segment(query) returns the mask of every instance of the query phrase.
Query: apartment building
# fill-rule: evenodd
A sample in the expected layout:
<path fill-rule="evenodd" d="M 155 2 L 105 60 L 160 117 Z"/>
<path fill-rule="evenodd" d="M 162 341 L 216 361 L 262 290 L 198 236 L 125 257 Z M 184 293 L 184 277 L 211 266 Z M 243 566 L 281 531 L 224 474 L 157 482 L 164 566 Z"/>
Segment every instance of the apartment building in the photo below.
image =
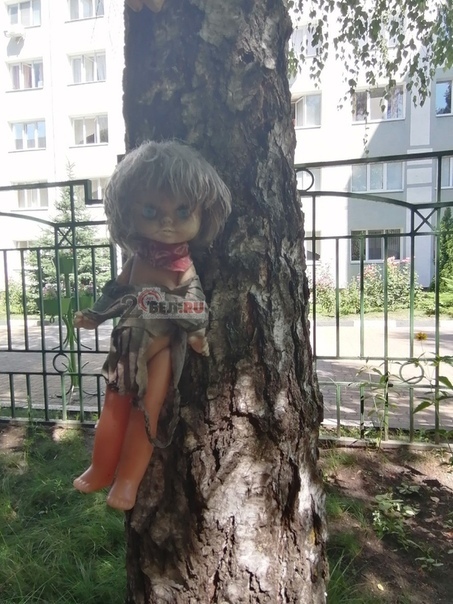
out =
<path fill-rule="evenodd" d="M 297 140 L 296 164 L 432 152 L 453 150 L 453 109 L 451 97 L 453 70 L 438 69 L 431 87 L 431 94 L 423 105 L 413 103 L 413 93 L 407 92 L 405 79 L 399 80 L 388 98 L 384 98 L 385 82 L 371 91 L 360 79 L 354 98 L 344 98 L 347 90 L 341 63 L 333 57 L 326 63 L 319 86 L 309 77 L 310 63 L 317 52 L 307 24 L 296 29 L 292 39 L 295 47 L 304 49 L 307 58 L 300 73 L 291 80 L 293 114 Z M 410 239 L 401 235 L 411 229 L 409 212 L 402 206 L 350 199 L 346 195 L 317 199 L 314 225 L 311 198 L 303 198 L 307 234 L 325 237 L 344 236 L 338 243 L 339 253 L 333 239 L 317 240 L 314 250 L 310 241 L 306 246 L 323 263 L 333 269 L 338 259 L 341 286 L 358 272 L 359 256 L 354 236 L 363 233 L 374 235 L 366 243 L 366 262 L 382 263 L 384 256 L 384 238 L 375 237 L 381 233 L 387 235 L 388 255 L 402 260 L 410 254 Z M 437 197 L 437 161 L 425 159 L 416 161 L 376 162 L 366 165 L 342 165 L 335 168 L 313 168 L 314 190 L 369 193 L 413 204 L 436 201 Z M 434 262 L 433 237 L 417 237 L 415 265 L 421 284 L 428 286 L 433 276 Z M 453 200 L 453 158 L 447 156 L 441 160 L 441 200 Z M 310 179 L 306 174 L 300 176 L 301 185 L 306 186 Z M 426 224 L 420 228 L 428 233 L 430 227 Z"/>
<path fill-rule="evenodd" d="M 101 199 L 105 184 L 124 148 L 124 124 L 122 114 L 123 30 L 123 3 L 110 0 L 30 0 L 24 1 L 0 0 L 0 107 L 0 186 L 67 180 L 69 164 L 74 178 L 90 178 L 93 184 L 93 196 Z M 310 62 L 316 52 L 308 25 L 297 28 L 292 40 L 305 49 L 306 61 L 301 72 L 290 81 L 297 141 L 295 164 L 446 150 L 453 148 L 453 110 L 451 96 L 453 72 L 438 71 L 429 97 L 423 106 L 414 105 L 403 80 L 398 82 L 391 96 L 383 101 L 383 86 L 370 91 L 360 82 L 354 99 L 345 99 L 346 86 L 343 80 L 341 65 L 333 58 L 326 63 L 319 87 L 310 78 Z M 345 236 L 339 243 L 340 280 L 343 285 L 358 271 L 357 247 L 352 239 L 355 233 L 386 233 L 390 253 L 400 260 L 408 255 L 408 239 L 399 234 L 407 232 L 409 217 L 405 208 L 338 196 L 316 200 L 316 223 L 309 198 L 304 200 L 307 233 L 322 237 Z M 371 193 L 413 203 L 436 200 L 436 162 L 424 160 L 409 162 L 378 162 L 367 165 L 314 169 L 315 189 Z M 41 218 L 50 218 L 58 190 L 31 189 L 0 193 L 1 210 Z M 39 225 L 31 221 L 2 218 L 2 247 L 23 248 L 39 234 Z M 431 237 L 420 238 L 415 255 L 417 272 L 423 285 L 428 285 L 432 276 L 434 251 Z M 321 262 L 333 267 L 339 258 L 334 240 L 323 239 L 307 246 Z M 442 162 L 442 197 L 453 195 L 453 158 L 447 157 Z M 376 238 L 367 242 L 366 262 L 383 262 L 384 241 Z M 99 208 L 93 214 L 96 219 L 103 215 Z"/>
<path fill-rule="evenodd" d="M 0 4 L 0 105 L 2 109 L 0 124 L 0 186 L 31 183 L 64 181 L 68 179 L 68 166 L 72 167 L 72 178 L 92 180 L 93 197 L 101 199 L 106 181 L 116 165 L 117 155 L 124 152 L 124 123 L 122 115 L 122 85 L 124 36 L 123 31 L 123 3 L 110 0 L 29 0 L 25 1 L 3 0 Z M 59 190 L 31 189 L 0 193 L 1 210 L 47 219 L 52 216 L 53 205 Z M 35 239 L 40 230 L 35 222 L 2 217 L 2 247 L 22 248 Z M 94 217 L 99 218 L 103 212 L 94 210 Z"/>

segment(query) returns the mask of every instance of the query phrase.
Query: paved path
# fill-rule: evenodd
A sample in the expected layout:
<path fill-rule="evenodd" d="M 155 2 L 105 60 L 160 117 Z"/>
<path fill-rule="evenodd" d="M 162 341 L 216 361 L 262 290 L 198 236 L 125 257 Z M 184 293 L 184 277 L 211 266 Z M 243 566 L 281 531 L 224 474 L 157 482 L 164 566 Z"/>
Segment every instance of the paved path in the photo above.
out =
<path fill-rule="evenodd" d="M 334 424 L 336 420 L 336 397 L 340 396 L 341 402 L 340 413 L 341 423 L 357 426 L 360 420 L 360 390 L 357 384 L 363 381 L 378 380 L 380 376 L 375 370 L 383 372 L 383 360 L 370 360 L 366 362 L 366 357 L 384 357 L 385 348 L 384 321 L 365 320 L 363 331 L 363 354 L 361 359 L 361 338 L 359 322 L 345 320 L 341 322 L 338 338 L 336 328 L 332 321 L 321 320 L 317 323 L 315 348 L 318 361 L 316 367 L 324 397 L 326 424 Z M 409 428 L 409 399 L 408 390 L 401 379 L 415 381 L 413 407 L 417 406 L 422 400 L 433 396 L 433 385 L 435 381 L 435 370 L 433 363 L 435 356 L 435 334 L 434 319 L 424 319 L 414 322 L 414 333 L 423 332 L 427 338 L 422 341 L 414 340 L 412 351 L 410 345 L 409 321 L 388 321 L 388 357 L 406 359 L 412 356 L 420 359 L 420 367 L 400 361 L 389 365 L 389 372 L 396 377 L 392 378 L 390 426 L 397 428 Z M 377 425 L 379 412 L 383 408 L 378 396 L 384 391 L 378 388 L 373 391 L 368 387 L 365 398 L 365 418 L 371 425 Z M 444 356 L 453 355 L 453 320 L 440 322 L 439 355 Z M 453 430 L 453 399 L 440 402 L 440 426 Z M 414 415 L 414 427 L 430 428 L 435 425 L 435 415 L 433 406 Z M 453 383 L 453 367 L 442 362 L 439 369 L 439 375 L 448 377 Z M 338 355 L 348 359 L 326 358 Z M 343 386 L 338 390 L 335 384 L 341 382 Z"/>
<path fill-rule="evenodd" d="M 335 325 L 330 321 L 321 321 L 317 323 L 316 338 L 317 369 L 325 404 L 325 424 L 335 425 L 337 417 L 337 396 L 340 401 L 340 419 L 343 424 L 358 425 L 360 420 L 360 391 L 356 383 L 370 378 L 367 374 L 356 375 L 365 364 L 365 359 L 360 360 L 360 329 L 358 324 L 344 319 L 340 325 L 338 346 L 340 355 L 349 359 L 327 358 L 337 356 L 337 338 Z M 0 367 L 3 372 L 22 370 L 42 374 L 43 366 L 51 374 L 47 378 L 47 402 L 50 409 L 58 411 L 62 408 L 62 377 L 55 372 L 55 367 L 61 368 L 65 362 L 64 357 L 56 356 L 60 345 L 59 325 L 51 324 L 45 326 L 43 343 L 40 326 L 30 320 L 28 328 L 28 351 L 23 352 L 27 343 L 23 323 L 13 322 L 11 345 L 17 352 L 7 352 L 7 333 L 5 325 L 0 325 Z M 85 411 L 97 412 L 104 384 L 102 379 L 96 378 L 107 352 L 112 327 L 109 321 L 98 329 L 97 353 L 94 332 L 81 331 L 83 350 L 79 358 L 83 369 L 83 402 Z M 43 375 L 30 376 L 28 382 L 23 374 L 14 377 L 14 390 L 17 407 L 26 407 L 30 398 L 33 407 L 39 409 L 44 407 Z M 390 426 L 398 428 L 409 428 L 409 400 L 407 389 L 398 387 L 399 380 L 394 380 L 391 399 Z M 408 322 L 389 321 L 389 356 L 407 358 L 410 354 Z M 363 342 L 365 355 L 376 357 L 384 355 L 384 326 L 382 321 L 366 320 L 364 326 Z M 415 325 L 415 332 L 426 332 L 427 340 L 414 342 L 413 355 L 429 360 L 433 358 L 434 348 L 434 320 L 422 320 Z M 442 321 L 440 332 L 440 355 L 453 355 L 453 321 Z M 415 391 L 414 406 L 418 405 L 422 398 L 431 392 L 430 385 L 435 377 L 434 368 L 421 362 L 425 375 Z M 368 388 L 365 400 L 365 420 L 372 425 L 378 424 L 379 403 Z M 0 397 L 1 415 L 5 415 L 5 409 L 9 409 L 11 404 L 11 390 L 8 376 L 0 374 Z M 440 408 L 440 424 L 447 429 L 453 429 L 453 401 L 442 401 Z M 428 428 L 435 426 L 434 407 L 414 415 L 414 426 Z M 414 366 L 394 364 L 389 367 L 391 374 L 399 375 L 400 369 L 405 379 L 412 378 L 416 372 Z M 80 407 L 77 389 L 69 401 L 69 409 L 77 411 Z M 440 374 L 449 377 L 453 383 L 453 368 L 443 364 Z M 369 361 L 369 366 L 382 370 L 381 361 Z M 66 375 L 64 388 L 69 391 L 70 383 Z M 49 351 L 44 354 L 38 351 L 43 347 Z M 371 371 L 370 376 L 377 375 Z"/>
<path fill-rule="evenodd" d="M 46 324 L 43 337 L 40 326 L 35 321 L 29 320 L 27 334 L 21 321 L 13 321 L 10 346 L 13 351 L 7 351 L 8 346 L 6 325 L 0 325 L 0 366 L 2 372 L 21 371 L 39 374 L 26 377 L 25 373 L 13 376 L 15 403 L 18 408 L 27 408 L 29 400 L 34 409 L 43 409 L 46 397 L 49 410 L 62 411 L 62 391 L 68 392 L 68 410 L 76 412 L 80 410 L 80 399 L 78 389 L 71 390 L 71 382 L 69 376 L 63 376 L 57 371 L 64 371 L 68 361 L 67 356 L 58 353 L 62 348 L 61 339 L 66 333 L 64 327 L 61 333 L 58 324 Z M 99 399 L 103 399 L 104 380 L 97 376 L 107 353 L 112 325 L 110 321 L 98 329 L 97 339 L 94 331 L 81 330 L 82 351 L 80 355 L 80 364 L 83 376 L 82 382 L 84 411 L 97 412 Z M 1 415 L 6 415 L 6 409 L 11 408 L 11 384 L 7 375 L 0 375 L 0 397 Z M 45 392 L 43 370 L 49 373 L 46 377 L 47 398 Z M 43 348 L 46 352 L 42 353 Z"/>

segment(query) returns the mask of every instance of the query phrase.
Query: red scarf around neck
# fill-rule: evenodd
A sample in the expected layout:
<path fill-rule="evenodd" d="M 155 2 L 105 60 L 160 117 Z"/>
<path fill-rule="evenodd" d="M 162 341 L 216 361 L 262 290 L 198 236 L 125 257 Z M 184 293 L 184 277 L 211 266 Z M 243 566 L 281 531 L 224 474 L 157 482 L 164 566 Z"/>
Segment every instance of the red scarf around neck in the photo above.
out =
<path fill-rule="evenodd" d="M 188 243 L 167 244 L 150 240 L 146 241 L 142 241 L 137 252 L 139 257 L 149 263 L 152 267 L 165 269 L 177 272 L 185 272 L 193 263 L 189 253 L 189 248 Z"/>

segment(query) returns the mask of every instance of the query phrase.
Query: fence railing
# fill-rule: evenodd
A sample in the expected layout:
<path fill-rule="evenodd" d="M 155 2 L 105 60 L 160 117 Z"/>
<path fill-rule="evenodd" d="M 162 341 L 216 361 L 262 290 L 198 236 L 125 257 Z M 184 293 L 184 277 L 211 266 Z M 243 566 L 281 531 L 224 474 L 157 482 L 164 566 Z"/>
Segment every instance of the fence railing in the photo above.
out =
<path fill-rule="evenodd" d="M 3 233 L 16 240 L 16 246 L 4 246 L 0 251 L 0 360 L 0 416 L 3 420 L 24 418 L 42 421 L 94 421 L 99 413 L 104 385 L 98 370 L 107 351 L 111 324 L 91 332 L 75 329 L 73 321 L 74 312 L 92 305 L 104 283 L 116 273 L 116 253 L 100 230 L 106 220 L 94 220 L 85 206 L 100 203 L 91 199 L 90 181 L 73 181 L 41 183 L 11 187 L 0 187 L 0 194 L 12 201 L 19 196 L 21 191 L 46 191 L 46 196 L 35 195 L 35 199 L 48 199 L 51 194 L 55 197 L 57 217 L 53 220 L 46 220 L 20 211 L 0 212 Z M 22 238 L 31 232 L 37 238 L 30 242 Z"/>
<path fill-rule="evenodd" d="M 431 432 L 436 442 L 453 434 L 453 321 L 448 313 L 453 311 L 453 279 L 450 284 L 443 278 L 448 272 L 448 249 L 450 244 L 453 264 L 453 221 L 446 220 L 446 209 L 453 206 L 452 151 L 399 155 L 333 162 L 314 163 L 296 167 L 305 217 L 307 269 L 311 290 L 312 347 L 321 389 L 324 397 L 325 423 L 336 436 L 352 434 L 364 437 L 371 434 L 385 440 L 397 436 L 414 440 L 418 432 Z M 396 190 L 388 193 L 390 173 Z M 343 190 L 333 188 L 341 179 Z"/>
<path fill-rule="evenodd" d="M 419 431 L 431 431 L 438 442 L 453 430 L 453 406 L 448 396 L 453 393 L 453 371 L 449 360 L 453 355 L 453 322 L 449 315 L 449 286 L 442 282 L 449 240 L 453 249 L 453 221 L 445 221 L 445 210 L 453 205 L 453 151 L 306 164 L 295 169 L 309 185 L 300 191 L 305 218 L 308 279 L 311 286 L 311 327 L 313 352 L 325 407 L 325 426 L 333 436 L 377 434 L 384 440 L 395 436 L 413 441 Z M 110 321 L 93 331 L 75 330 L 72 321 L 74 311 L 92 304 L 104 282 L 117 273 L 117 254 L 98 230 L 106 223 L 87 215 L 85 206 L 92 204 L 89 181 L 69 181 L 0 187 L 0 195 L 19 196 L 23 190 L 47 189 L 58 196 L 59 217 L 51 221 L 17 211 L 0 213 L 2 232 L 27 231 L 18 224 L 40 225 L 41 237 L 25 244 L 0 248 L 0 419 L 4 421 L 23 418 L 49 422 L 60 421 L 93 422 L 99 414 L 104 385 L 99 369 L 107 352 L 112 325 Z M 391 178 L 396 190 L 388 193 Z M 382 185 L 380 192 L 368 190 Z M 451 302 L 453 315 L 453 280 Z"/>

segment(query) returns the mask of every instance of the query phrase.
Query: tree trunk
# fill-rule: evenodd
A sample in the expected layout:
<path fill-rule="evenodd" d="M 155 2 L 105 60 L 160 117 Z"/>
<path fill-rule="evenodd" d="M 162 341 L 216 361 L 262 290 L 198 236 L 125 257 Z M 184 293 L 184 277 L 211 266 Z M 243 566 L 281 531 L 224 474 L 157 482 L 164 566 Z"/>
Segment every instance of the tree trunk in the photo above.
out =
<path fill-rule="evenodd" d="M 326 572 L 324 499 L 321 479 L 317 466 L 317 435 L 322 412 L 309 343 L 308 294 L 302 243 L 303 227 L 292 162 L 295 144 L 286 71 L 286 44 L 292 28 L 283 0 L 166 0 L 161 13 L 126 11 L 125 114 L 129 149 L 147 139 L 179 138 L 194 146 L 215 166 L 233 193 L 233 212 L 222 235 L 197 264 L 212 315 L 208 336 L 212 354 L 208 361 L 191 352 L 180 384 L 183 403 L 180 422 L 171 447 L 154 453 L 134 510 L 127 515 L 128 604 L 284 603 L 315 604 L 325 601 Z"/>

